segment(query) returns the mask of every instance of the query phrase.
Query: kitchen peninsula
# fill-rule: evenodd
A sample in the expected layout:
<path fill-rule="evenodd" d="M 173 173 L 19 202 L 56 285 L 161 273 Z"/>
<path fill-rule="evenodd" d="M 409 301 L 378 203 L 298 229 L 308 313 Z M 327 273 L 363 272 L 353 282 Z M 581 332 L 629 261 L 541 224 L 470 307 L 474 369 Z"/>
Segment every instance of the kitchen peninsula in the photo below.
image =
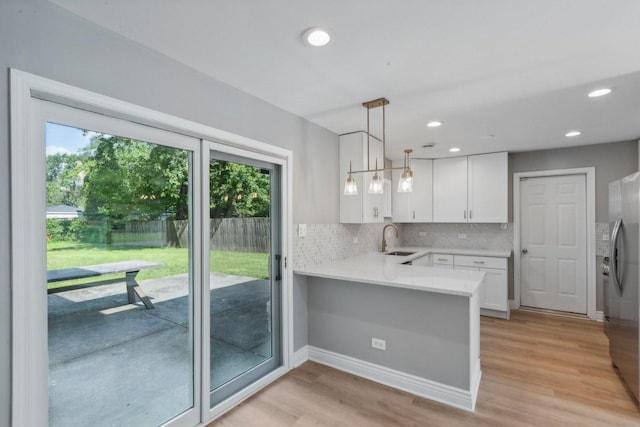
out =
<path fill-rule="evenodd" d="M 430 252 L 414 248 L 398 255 L 368 254 L 295 270 L 298 275 L 307 276 L 308 290 L 308 358 L 399 389 L 470 411 L 474 410 L 481 375 L 479 355 L 479 296 L 485 273 L 480 271 L 455 270 L 407 264 L 425 257 Z"/>

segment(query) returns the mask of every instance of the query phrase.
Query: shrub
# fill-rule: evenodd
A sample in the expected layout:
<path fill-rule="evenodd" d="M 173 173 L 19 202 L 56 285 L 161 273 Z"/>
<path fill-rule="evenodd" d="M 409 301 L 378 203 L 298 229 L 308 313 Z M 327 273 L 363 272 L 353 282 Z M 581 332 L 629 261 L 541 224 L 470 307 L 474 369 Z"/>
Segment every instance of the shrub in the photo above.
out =
<path fill-rule="evenodd" d="M 79 241 L 84 229 L 86 226 L 86 222 L 83 218 L 69 219 L 48 218 L 46 222 L 46 233 L 48 241 L 57 242 L 74 242 Z"/>

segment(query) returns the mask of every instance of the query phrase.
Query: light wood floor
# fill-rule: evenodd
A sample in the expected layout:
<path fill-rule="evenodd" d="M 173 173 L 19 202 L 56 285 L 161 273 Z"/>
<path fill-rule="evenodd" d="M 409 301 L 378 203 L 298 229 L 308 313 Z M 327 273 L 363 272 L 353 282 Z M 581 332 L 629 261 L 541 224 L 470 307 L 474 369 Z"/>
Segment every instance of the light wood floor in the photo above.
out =
<path fill-rule="evenodd" d="M 510 321 L 481 317 L 481 360 L 483 373 L 475 413 L 470 413 L 443 405 L 311 362 L 306 363 L 286 375 L 210 425 L 235 427 L 306 426 L 506 426 L 533 425 L 556 426 L 640 426 L 640 413 L 610 363 L 606 337 L 602 331 L 602 324 L 578 319 L 526 312 L 513 312 Z"/>

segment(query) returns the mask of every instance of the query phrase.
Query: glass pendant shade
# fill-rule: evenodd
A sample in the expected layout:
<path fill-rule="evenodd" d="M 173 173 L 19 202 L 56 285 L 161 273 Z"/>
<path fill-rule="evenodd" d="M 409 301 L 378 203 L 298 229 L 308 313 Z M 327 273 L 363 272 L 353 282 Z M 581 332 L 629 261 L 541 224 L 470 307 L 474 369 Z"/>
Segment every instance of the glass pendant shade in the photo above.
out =
<path fill-rule="evenodd" d="M 358 193 L 356 180 L 353 178 L 351 174 L 349 174 L 344 187 L 344 195 L 357 195 Z"/>
<path fill-rule="evenodd" d="M 402 173 L 398 184 L 398 188 L 397 191 L 400 192 L 412 192 L 412 182 L 413 174 L 411 170 L 407 169 Z"/>
<path fill-rule="evenodd" d="M 375 173 L 371 180 L 368 192 L 370 194 L 383 194 L 384 184 L 382 177 L 377 173 L 379 172 L 375 172 Z"/>

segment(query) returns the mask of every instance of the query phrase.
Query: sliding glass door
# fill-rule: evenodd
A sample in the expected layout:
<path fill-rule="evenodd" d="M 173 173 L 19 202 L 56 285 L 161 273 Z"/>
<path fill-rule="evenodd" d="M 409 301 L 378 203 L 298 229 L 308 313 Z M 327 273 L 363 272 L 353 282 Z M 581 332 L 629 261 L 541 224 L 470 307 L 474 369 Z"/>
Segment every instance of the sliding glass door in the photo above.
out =
<path fill-rule="evenodd" d="M 198 420 L 197 381 L 200 373 L 195 359 L 200 347 L 198 336 L 200 317 L 196 302 L 199 298 L 195 267 L 197 230 L 195 199 L 198 174 L 194 157 L 200 145 L 199 140 L 46 102 L 40 101 L 45 144 L 44 183 L 46 190 L 46 234 L 41 237 L 46 249 L 47 283 L 39 284 L 47 300 L 49 425 L 57 427 L 88 426 L 121 426 L 194 425 Z"/>
<path fill-rule="evenodd" d="M 285 280 L 288 226 L 291 201 L 288 192 L 291 152 L 18 71 L 11 70 L 11 191 L 12 421 L 19 426 L 152 426 L 181 427 L 203 425 L 286 372 L 292 334 L 289 318 L 291 295 Z M 224 144 L 207 141 L 204 137 L 219 138 Z"/>
<path fill-rule="evenodd" d="M 280 204 L 281 173 L 279 165 L 265 161 L 211 150 L 209 164 L 209 228 L 210 302 L 209 306 L 210 382 L 210 404 L 212 408 L 282 365 L 281 344 L 281 253 L 280 227 L 281 219 Z"/>

